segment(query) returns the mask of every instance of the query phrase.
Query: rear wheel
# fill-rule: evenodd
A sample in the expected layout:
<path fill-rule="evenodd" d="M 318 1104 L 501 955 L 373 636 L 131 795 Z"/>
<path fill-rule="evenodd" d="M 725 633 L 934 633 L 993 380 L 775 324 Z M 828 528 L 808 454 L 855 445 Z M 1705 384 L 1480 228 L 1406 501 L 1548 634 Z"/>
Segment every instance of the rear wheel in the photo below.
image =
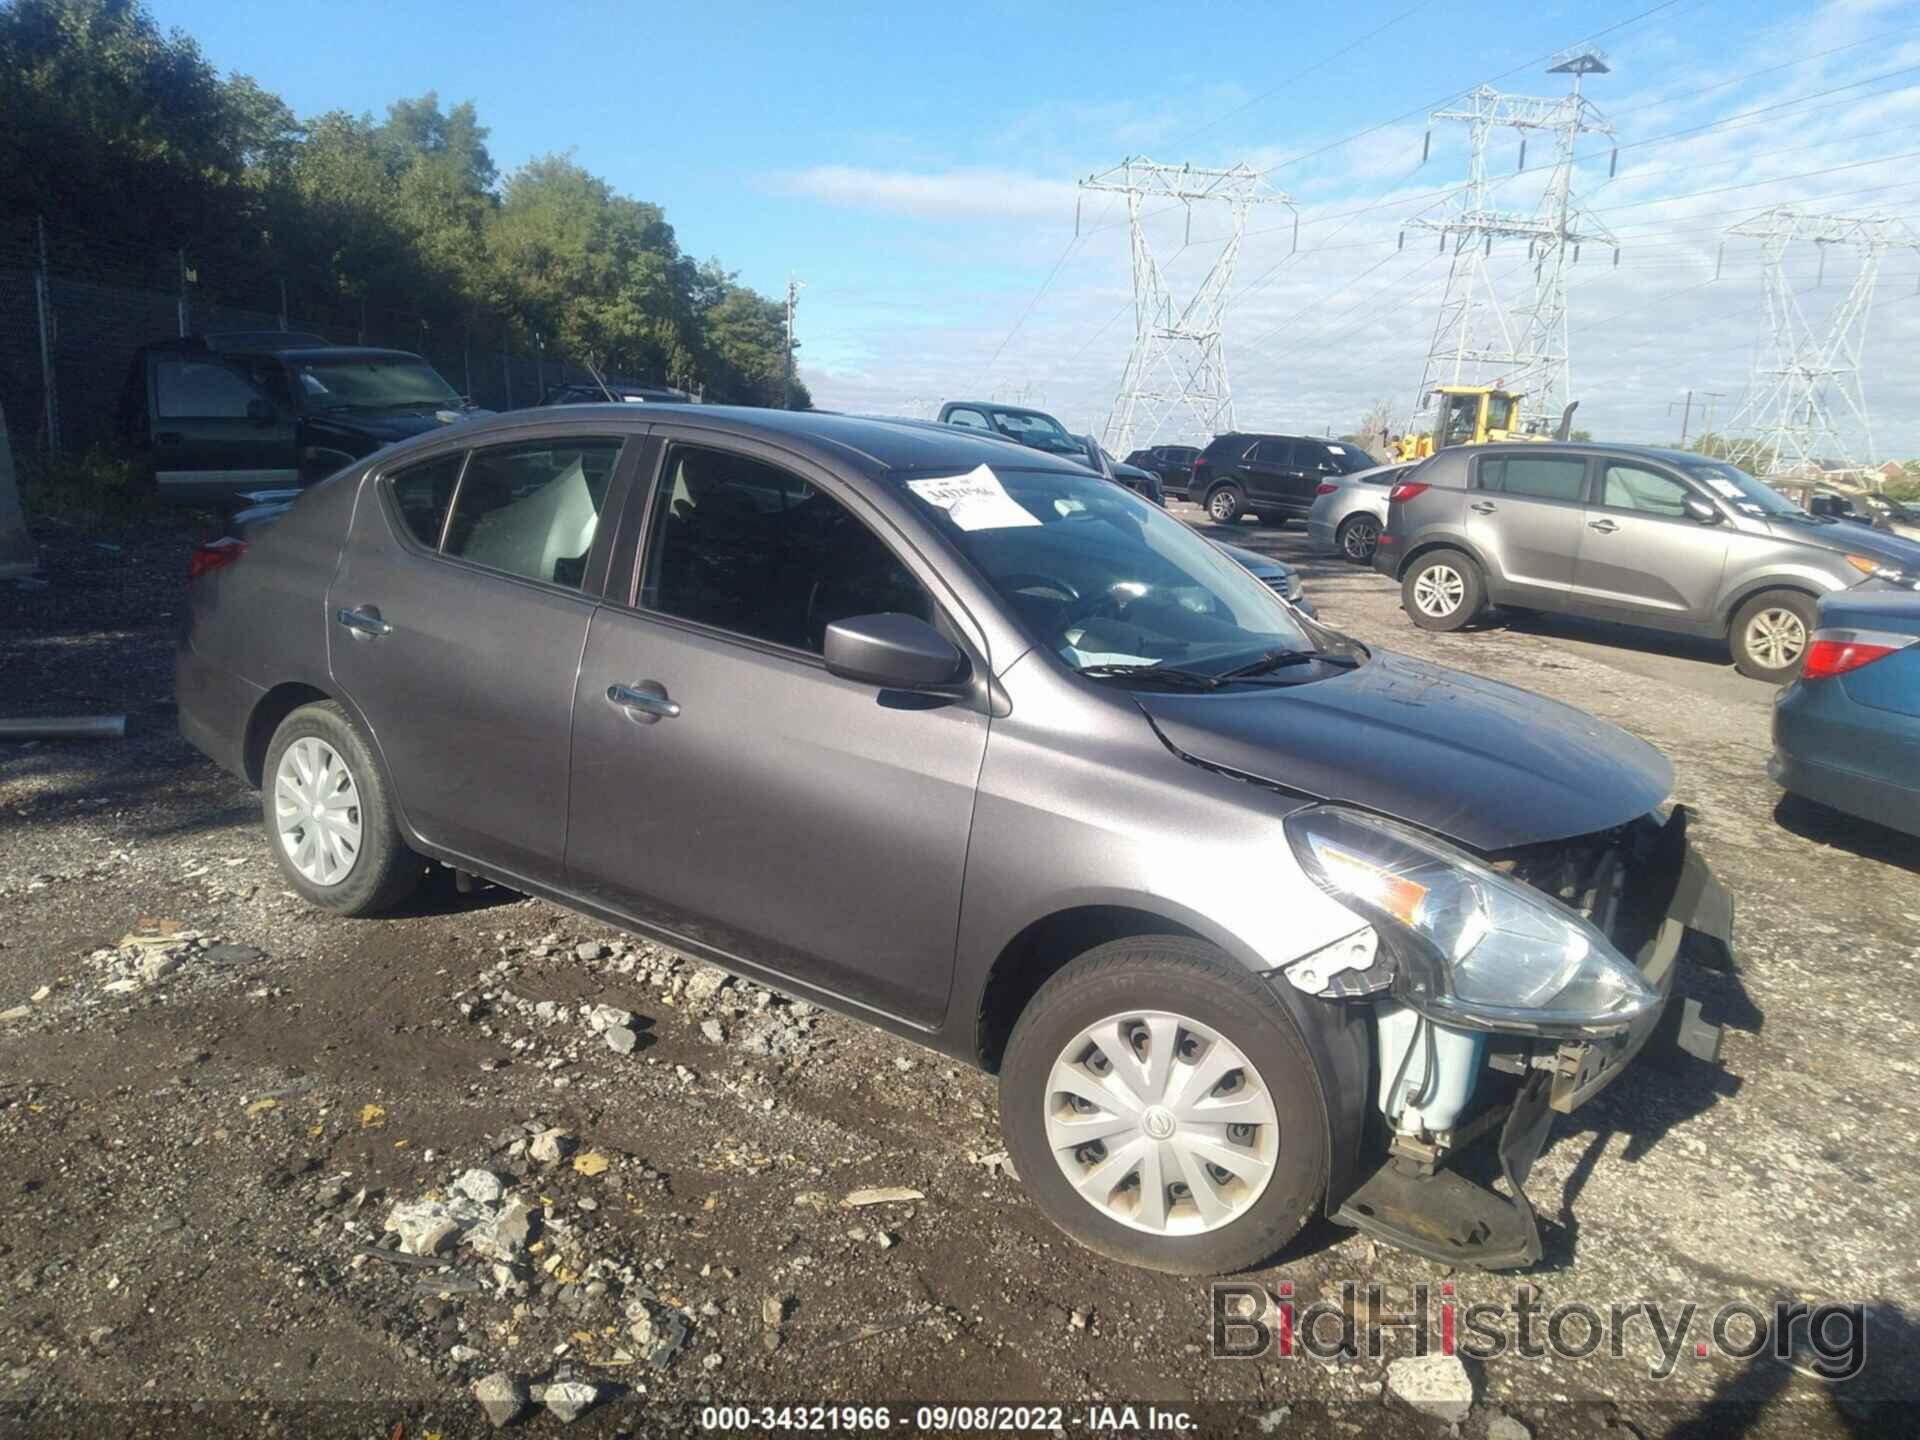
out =
<path fill-rule="evenodd" d="M 1363 564 L 1370 562 L 1376 549 L 1381 528 L 1378 520 L 1370 514 L 1356 514 L 1343 521 L 1336 532 L 1336 539 L 1343 556 L 1353 562 Z"/>
<path fill-rule="evenodd" d="M 1730 647 L 1736 668 L 1748 677 L 1777 684 L 1786 684 L 1799 676 L 1816 622 L 1817 608 L 1813 599 L 1799 592 L 1782 590 L 1762 593 L 1739 607 L 1730 628 Z"/>
<path fill-rule="evenodd" d="M 1244 495 L 1237 485 L 1223 485 L 1213 490 L 1207 497 L 1206 508 L 1211 519 L 1220 524 L 1230 524 L 1236 522 L 1244 507 Z"/>
<path fill-rule="evenodd" d="M 1453 631 L 1472 621 L 1484 604 L 1484 586 L 1475 562 L 1456 550 L 1436 550 L 1418 558 L 1402 578 L 1403 605 L 1415 625 L 1433 631 Z"/>
<path fill-rule="evenodd" d="M 300 707 L 287 716 L 273 735 L 263 767 L 262 817 L 277 861 L 294 888 L 314 905 L 345 915 L 369 915 L 391 908 L 416 888 L 424 863 L 402 840 L 384 782 L 362 737 L 340 706 L 330 700 Z"/>
<path fill-rule="evenodd" d="M 1002 1132 L 1024 1183 L 1048 1218 L 1075 1240 L 1116 1260 L 1177 1274 L 1217 1274 L 1257 1264 L 1290 1240 L 1325 1198 L 1327 1131 L 1322 1079 L 1292 1018 L 1271 991 L 1212 944 L 1181 937 L 1149 937 L 1108 943 L 1078 958 L 1046 983 L 1021 1015 L 1010 1039 L 1001 1079 Z"/>

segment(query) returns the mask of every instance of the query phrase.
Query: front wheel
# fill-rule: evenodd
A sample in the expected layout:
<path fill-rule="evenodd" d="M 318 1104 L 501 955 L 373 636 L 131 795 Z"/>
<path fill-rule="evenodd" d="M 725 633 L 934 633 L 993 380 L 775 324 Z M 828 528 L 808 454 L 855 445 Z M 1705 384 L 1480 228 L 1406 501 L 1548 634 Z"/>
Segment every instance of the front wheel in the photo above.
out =
<path fill-rule="evenodd" d="M 1170 1273 L 1200 1275 L 1237 1271 L 1267 1259 L 1294 1236 L 1325 1198 L 1328 1132 L 1322 1078 L 1292 1017 L 1272 992 L 1213 945 L 1179 937 L 1149 937 L 1105 944 L 1076 959 L 1047 982 L 1023 1012 L 1009 1041 L 999 1092 L 1003 1135 L 1023 1181 L 1046 1216 L 1071 1238 L 1112 1259 Z"/>
<path fill-rule="evenodd" d="M 1421 557 L 1407 570 L 1402 583 L 1404 608 L 1417 627 L 1437 631 L 1454 631 L 1467 624 L 1480 612 L 1484 602 L 1484 587 L 1474 562 L 1458 551 L 1438 550 Z"/>
<path fill-rule="evenodd" d="M 1364 564 L 1370 562 L 1376 549 L 1381 529 L 1379 521 L 1370 514 L 1356 514 L 1343 521 L 1336 532 L 1336 541 L 1345 558 L 1355 563 Z"/>
<path fill-rule="evenodd" d="M 1741 605 L 1730 626 L 1730 647 L 1737 670 L 1750 678 L 1783 685 L 1800 676 L 1818 612 L 1814 600 L 1799 592 L 1783 590 L 1763 593 Z"/>
<path fill-rule="evenodd" d="M 296 890 L 312 904 L 347 916 L 370 915 L 391 908 L 416 888 L 424 863 L 403 841 L 384 782 L 365 741 L 339 704 L 328 701 L 301 706 L 283 720 L 269 744 L 263 771 L 263 821 L 280 867 Z"/>

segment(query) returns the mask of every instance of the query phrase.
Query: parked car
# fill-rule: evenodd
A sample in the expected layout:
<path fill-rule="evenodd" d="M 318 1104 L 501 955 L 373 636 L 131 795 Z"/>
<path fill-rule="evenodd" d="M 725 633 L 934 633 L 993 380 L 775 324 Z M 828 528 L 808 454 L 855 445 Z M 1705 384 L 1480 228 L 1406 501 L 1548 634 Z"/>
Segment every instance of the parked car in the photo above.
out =
<path fill-rule="evenodd" d="M 543 406 L 566 404 L 619 402 L 624 403 L 689 403 L 692 397 L 686 392 L 671 388 L 624 380 L 609 376 L 604 387 L 593 381 L 571 381 L 549 386 L 539 403 Z"/>
<path fill-rule="evenodd" d="M 1771 779 L 1791 794 L 1920 837 L 1920 594 L 1865 593 L 1857 589 L 1821 598 L 1802 674 L 1776 698 L 1773 715 L 1774 751 L 1768 768 Z"/>
<path fill-rule="evenodd" d="M 1051 454 L 1077 456 L 1082 453 L 1082 445 L 1056 418 L 1040 410 L 995 402 L 951 401 L 942 405 L 937 417 L 938 423 L 987 432 Z"/>
<path fill-rule="evenodd" d="M 396 445 L 304 492 L 275 523 L 197 552 L 176 676 L 182 733 L 261 791 L 265 836 L 290 887 L 319 907 L 356 916 L 392 907 L 433 860 L 572 907 L 999 1073 L 1003 1136 L 1031 1197 L 1066 1234 L 1111 1257 L 1179 1274 L 1230 1271 L 1269 1257 L 1318 1212 L 1453 1265 L 1523 1266 L 1542 1254 L 1531 1207 L 1455 1169 L 1456 1151 L 1481 1135 L 1522 1181 L 1557 1111 L 1575 1109 L 1655 1042 L 1685 928 L 1727 938 L 1729 902 L 1688 842 L 1667 759 L 1623 730 L 1527 693 L 1363 646 L 1301 615 L 1185 525 L 1077 464 L 965 431 L 768 409 L 606 406 L 518 412 Z M 1703 1056 L 1718 1048 L 1691 1001 L 1673 1033 Z"/>
<path fill-rule="evenodd" d="M 144 458 L 151 481 L 164 499 L 227 499 L 245 491 L 308 484 L 389 443 L 479 414 L 422 357 L 408 352 L 361 346 L 333 346 L 316 336 L 285 332 L 232 332 L 155 343 L 137 351 L 122 391 L 120 414 L 123 435 Z"/>
<path fill-rule="evenodd" d="M 1164 489 L 1184 494 L 1190 481 L 1193 462 L 1201 453 L 1198 447 L 1183 445 L 1156 445 L 1132 451 L 1126 458 L 1126 462 L 1154 472 L 1159 476 Z"/>
<path fill-rule="evenodd" d="M 1781 684 L 1800 673 L 1820 596 L 1865 584 L 1911 588 L 1920 583 L 1920 545 L 1803 511 L 1736 466 L 1691 452 L 1620 445 L 1535 443 L 1445 449 L 1392 489 L 1387 529 L 1379 539 L 1373 566 L 1401 583 L 1405 610 L 1422 629 L 1454 630 L 1474 619 L 1488 605 L 1571 614 L 1726 640 L 1742 674 Z"/>
<path fill-rule="evenodd" d="M 1308 615 L 1317 618 L 1317 610 L 1304 593 L 1303 579 L 1296 568 L 1284 562 L 1256 551 L 1213 540 L 1215 546 L 1249 571 L 1266 586 Z"/>
<path fill-rule="evenodd" d="M 1164 494 L 1159 477 L 1153 472 L 1128 463 L 1117 461 L 1090 435 L 1073 436 L 1085 458 L 1084 462 L 1089 468 L 1161 506 L 1165 504 Z"/>
<path fill-rule="evenodd" d="M 1416 467 L 1411 463 L 1394 463 L 1320 480 L 1307 520 L 1308 537 L 1321 552 L 1343 554 L 1348 560 L 1363 564 L 1370 563 L 1378 537 L 1385 527 L 1390 489 Z"/>
<path fill-rule="evenodd" d="M 1246 513 L 1256 514 L 1262 522 L 1276 527 L 1309 514 L 1319 484 L 1326 479 L 1372 468 L 1376 462 L 1356 445 L 1310 437 L 1237 432 L 1215 438 L 1192 463 L 1186 498 L 1205 507 L 1215 523 L 1230 524 Z"/>

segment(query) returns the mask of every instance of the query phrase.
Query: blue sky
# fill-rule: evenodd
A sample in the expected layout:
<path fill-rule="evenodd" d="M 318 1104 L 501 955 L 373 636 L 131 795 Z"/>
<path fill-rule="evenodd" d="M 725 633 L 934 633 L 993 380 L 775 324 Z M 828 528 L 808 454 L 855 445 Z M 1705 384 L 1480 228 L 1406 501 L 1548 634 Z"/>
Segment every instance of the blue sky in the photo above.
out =
<path fill-rule="evenodd" d="M 1076 242 L 1074 179 L 1135 154 L 1206 166 L 1251 161 L 1301 207 L 1300 254 L 1288 225 L 1256 222 L 1240 257 L 1226 342 L 1243 426 L 1348 429 L 1375 399 L 1410 408 L 1446 263 L 1397 237 L 1410 217 L 1435 214 L 1464 172 L 1464 137 L 1440 127 L 1427 165 L 1418 166 L 1427 108 L 1485 80 L 1524 94 L 1561 93 L 1536 57 L 1596 34 L 1616 69 L 1588 84 L 1623 145 L 1620 173 L 1609 181 L 1607 142 L 1587 142 L 1575 192 L 1623 242 L 1620 269 L 1586 263 L 1571 287 L 1574 381 L 1584 421 L 1621 438 L 1673 438 L 1665 406 L 1690 387 L 1738 398 L 1766 333 L 1757 244 L 1719 241 L 1725 225 L 1779 201 L 1920 217 L 1920 3 L 1720 4 L 1702 0 L 1627 0 L 1487 9 L 1464 0 L 1311 6 L 1152 5 L 816 6 L 423 3 L 244 8 L 201 0 L 155 0 L 158 19 L 193 33 L 218 67 L 250 73 L 307 115 L 334 108 L 380 112 L 391 98 L 428 91 L 476 102 L 503 171 L 547 151 L 566 150 L 624 191 L 662 204 L 690 253 L 717 256 L 767 294 L 801 276 L 801 367 L 821 405 L 900 412 L 963 393 L 1026 390 L 1076 426 L 1096 425 L 1111 403 L 1132 331 L 1127 229 L 1090 198 Z M 1867 354 L 1876 452 L 1920 453 L 1919 253 L 1886 259 Z M 1188 250 L 1177 215 L 1148 229 L 1175 288 L 1199 278 L 1218 224 L 1197 214 Z M 1853 262 L 1839 257 L 1802 277 L 1810 319 L 1844 293 Z M 1505 182 L 1499 203 L 1527 209 L 1537 175 Z M 1502 175 L 1517 159 L 1512 141 L 1496 141 L 1492 170 Z"/>

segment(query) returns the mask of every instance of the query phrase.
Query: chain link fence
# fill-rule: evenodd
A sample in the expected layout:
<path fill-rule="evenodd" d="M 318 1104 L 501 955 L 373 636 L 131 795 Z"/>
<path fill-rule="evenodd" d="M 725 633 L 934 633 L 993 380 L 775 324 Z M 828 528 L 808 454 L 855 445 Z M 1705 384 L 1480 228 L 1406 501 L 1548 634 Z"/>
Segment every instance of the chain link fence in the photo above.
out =
<path fill-rule="evenodd" d="M 511 409 L 536 404 L 551 385 L 590 381 L 589 372 L 497 315 L 478 314 L 453 326 L 432 324 L 421 314 L 376 307 L 336 293 L 324 279 L 280 272 L 268 254 L 252 266 L 197 264 L 191 254 L 66 227 L 45 216 L 0 220 L 0 403 L 18 455 L 56 456 L 115 441 L 120 397 L 135 351 L 142 345 L 182 335 L 238 331 L 293 331 L 320 335 L 331 343 L 376 345 L 411 351 L 425 357 L 453 387 L 487 409 Z"/>

